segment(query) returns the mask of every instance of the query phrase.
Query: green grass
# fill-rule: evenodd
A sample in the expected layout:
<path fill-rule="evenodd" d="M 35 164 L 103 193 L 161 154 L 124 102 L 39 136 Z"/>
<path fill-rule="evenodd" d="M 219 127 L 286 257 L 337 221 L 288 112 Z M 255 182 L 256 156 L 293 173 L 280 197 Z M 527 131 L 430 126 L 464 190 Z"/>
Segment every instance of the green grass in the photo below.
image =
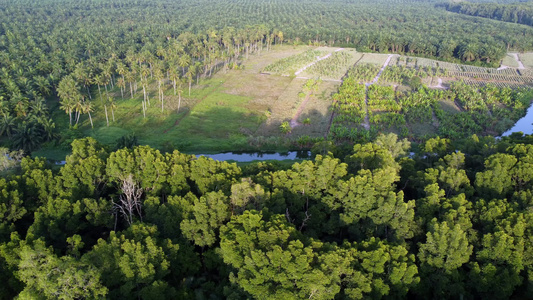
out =
<path fill-rule="evenodd" d="M 502 61 L 502 65 L 503 65 L 515 68 L 519 67 L 518 63 L 513 55 L 510 54 L 506 54 Z"/>
<path fill-rule="evenodd" d="M 45 146 L 40 149 L 32 152 L 32 157 L 44 157 L 50 160 L 57 161 L 64 161 L 67 155 L 68 155 L 72 152 L 70 150 L 64 149 L 58 147 L 52 146 Z"/>
<path fill-rule="evenodd" d="M 86 135 L 94 138 L 104 145 L 112 146 L 116 145 L 117 140 L 122 137 L 130 133 L 131 132 L 127 130 L 119 127 L 109 126 L 111 127 L 101 127 L 93 129 L 87 130 L 85 132 Z"/>
<path fill-rule="evenodd" d="M 190 112 L 171 127 L 162 132 L 160 129 L 154 129 L 154 134 L 149 135 L 139 136 L 141 141 L 148 144 L 161 146 L 166 143 L 170 143 L 184 150 L 190 151 L 211 149 L 214 150 L 239 150 L 247 148 L 247 135 L 255 132 L 257 128 L 263 121 L 263 117 L 246 108 L 246 106 L 251 98 L 234 95 L 232 95 L 217 91 L 210 94 L 193 108 Z"/>
<path fill-rule="evenodd" d="M 453 102 L 449 101 L 439 101 L 440 108 L 445 111 L 449 113 L 458 113 L 461 111 L 459 107 Z"/>
<path fill-rule="evenodd" d="M 519 54 L 519 57 L 522 62 L 526 68 L 533 68 L 533 52 L 525 52 L 527 53 Z"/>
<path fill-rule="evenodd" d="M 437 129 L 431 124 L 429 123 L 412 123 L 408 125 L 412 134 L 416 136 L 429 136 L 434 134 L 437 133 Z"/>

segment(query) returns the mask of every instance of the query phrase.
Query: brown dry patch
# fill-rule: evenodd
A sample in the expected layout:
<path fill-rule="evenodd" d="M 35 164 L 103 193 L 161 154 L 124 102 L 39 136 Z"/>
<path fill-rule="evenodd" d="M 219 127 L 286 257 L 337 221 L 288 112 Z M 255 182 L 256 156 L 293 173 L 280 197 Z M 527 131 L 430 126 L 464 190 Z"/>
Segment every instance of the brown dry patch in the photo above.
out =
<path fill-rule="evenodd" d="M 287 77 L 273 76 L 257 74 L 251 74 L 241 73 L 230 80 L 226 81 L 223 86 L 225 93 L 250 97 L 257 99 L 263 99 L 269 101 L 277 99 L 280 95 L 291 82 L 291 78 Z"/>

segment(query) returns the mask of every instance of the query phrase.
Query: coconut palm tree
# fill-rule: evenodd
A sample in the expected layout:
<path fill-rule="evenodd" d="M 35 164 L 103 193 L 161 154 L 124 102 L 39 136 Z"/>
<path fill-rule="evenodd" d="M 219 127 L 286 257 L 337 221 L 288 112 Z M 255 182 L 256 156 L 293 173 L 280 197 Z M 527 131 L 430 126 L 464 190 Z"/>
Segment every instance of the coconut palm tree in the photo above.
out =
<path fill-rule="evenodd" d="M 50 84 L 47 78 L 41 75 L 38 75 L 34 77 L 34 81 L 37 88 L 40 93 L 44 96 L 49 95 L 51 91 L 50 86 Z"/>
<path fill-rule="evenodd" d="M 0 137 L 5 135 L 10 138 L 16 125 L 15 120 L 15 118 L 8 112 L 4 112 L 1 117 L 0 120 Z"/>
<path fill-rule="evenodd" d="M 72 127 L 72 113 L 76 106 L 78 101 L 82 98 L 81 94 L 74 79 L 70 76 L 66 76 L 61 80 L 57 89 L 57 92 L 60 98 L 60 109 L 64 110 L 69 116 L 69 123 Z"/>
<path fill-rule="evenodd" d="M 185 75 L 185 68 L 190 66 L 191 62 L 191 57 L 186 53 L 185 53 L 181 55 L 178 60 L 178 64 L 182 69 L 182 74 Z"/>
<path fill-rule="evenodd" d="M 94 127 L 92 119 L 91 113 L 93 110 L 92 102 L 90 101 L 84 101 L 82 104 L 81 108 L 83 113 L 87 113 L 89 117 L 92 129 Z M 107 118 L 107 113 L 106 116 Z M 109 124 L 108 125 L 109 127 Z"/>
<path fill-rule="evenodd" d="M 180 76 L 179 72 L 176 67 L 171 65 L 171 66 L 169 69 L 169 79 L 172 81 L 173 85 L 174 95 L 176 95 L 177 82 L 180 78 Z"/>
<path fill-rule="evenodd" d="M 39 122 L 43 128 L 44 134 L 45 132 L 44 139 L 47 141 L 49 141 L 53 139 L 54 138 L 54 134 L 55 124 L 51 118 L 44 118 L 44 117 L 39 119 Z"/>
<path fill-rule="evenodd" d="M 118 78 L 116 85 L 120 88 L 121 96 L 122 99 L 124 99 L 124 91 L 126 83 L 125 82 L 124 78 Z"/>
<path fill-rule="evenodd" d="M 14 131 L 12 139 L 12 143 L 13 147 L 17 149 L 21 149 L 28 153 L 29 153 L 33 150 L 39 145 L 42 140 L 43 136 L 40 131 L 36 123 L 32 122 L 23 121 L 18 124 Z"/>
<path fill-rule="evenodd" d="M 192 70 L 189 69 L 186 74 L 187 75 L 185 75 L 188 81 L 188 89 L 189 97 L 190 97 L 192 81 L 193 75 Z"/>
<path fill-rule="evenodd" d="M 181 93 L 183 92 L 183 88 L 182 87 L 184 83 L 184 79 L 178 79 L 178 84 L 177 88 L 178 94 L 178 114 L 180 109 L 181 103 Z"/>
<path fill-rule="evenodd" d="M 165 77 L 164 66 L 159 62 L 154 64 L 154 76 L 156 79 L 158 83 L 158 97 L 161 102 L 161 107 L 163 113 L 164 107 L 164 94 L 162 88 L 162 82 Z"/>
<path fill-rule="evenodd" d="M 65 98 L 67 99 L 61 99 L 60 104 L 60 109 L 65 111 L 69 116 L 69 125 L 72 126 L 72 112 L 75 106 L 75 102 L 74 99 L 70 98 Z"/>
<path fill-rule="evenodd" d="M 114 110 L 117 108 L 116 102 L 115 102 L 113 97 L 110 97 L 109 101 L 109 105 L 111 109 L 113 122 L 115 122 Z"/>

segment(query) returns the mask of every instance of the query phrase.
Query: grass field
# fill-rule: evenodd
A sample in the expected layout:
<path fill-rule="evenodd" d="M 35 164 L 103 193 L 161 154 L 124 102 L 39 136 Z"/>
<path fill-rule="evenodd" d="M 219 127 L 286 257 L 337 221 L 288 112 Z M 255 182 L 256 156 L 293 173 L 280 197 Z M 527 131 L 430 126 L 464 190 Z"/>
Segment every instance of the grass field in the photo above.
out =
<path fill-rule="evenodd" d="M 368 63 L 375 64 L 381 66 L 384 64 L 388 57 L 388 54 L 367 53 L 366 53 L 365 52 L 358 64 Z"/>
<path fill-rule="evenodd" d="M 519 57 L 522 62 L 526 68 L 528 68 L 533 69 L 533 52 L 529 52 L 525 53 L 519 54 Z"/>
<path fill-rule="evenodd" d="M 517 68 L 519 67 L 518 63 L 513 55 L 509 54 L 507 54 L 502 61 L 502 65 L 510 67 Z"/>

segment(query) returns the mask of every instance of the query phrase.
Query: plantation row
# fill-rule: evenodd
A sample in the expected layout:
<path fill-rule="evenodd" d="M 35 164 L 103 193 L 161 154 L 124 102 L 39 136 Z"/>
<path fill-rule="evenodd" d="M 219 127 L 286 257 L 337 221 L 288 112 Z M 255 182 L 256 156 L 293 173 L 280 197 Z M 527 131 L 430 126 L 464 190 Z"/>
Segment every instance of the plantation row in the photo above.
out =
<path fill-rule="evenodd" d="M 527 78 L 515 75 L 514 76 L 510 75 L 492 74 L 475 73 L 465 72 L 449 72 L 449 76 L 460 77 L 476 78 L 488 80 L 510 81 L 518 81 L 523 82 L 523 80 L 527 80 Z"/>
<path fill-rule="evenodd" d="M 393 112 L 397 112 L 401 110 L 401 108 L 395 99 L 394 89 L 390 86 L 384 87 L 377 85 L 370 85 L 367 92 L 369 114 L 372 112 L 380 111 Z"/>
<path fill-rule="evenodd" d="M 417 59 L 418 64 L 421 66 L 437 67 L 442 68 L 446 70 L 454 70 L 459 71 L 461 70 L 459 65 L 451 63 L 438 61 L 427 59 L 422 59 L 424 58 L 420 59 Z"/>
<path fill-rule="evenodd" d="M 392 127 L 399 128 L 402 133 L 406 135 L 407 131 L 405 127 L 406 121 L 404 115 L 400 114 L 401 109 L 401 105 L 396 101 L 393 87 L 387 86 L 387 87 L 376 85 L 375 84 L 368 87 L 367 95 L 368 103 L 367 112 L 368 110 L 369 123 L 374 127 L 381 131 L 391 129 Z"/>
<path fill-rule="evenodd" d="M 375 78 L 379 71 L 380 71 L 380 67 L 374 64 L 366 63 L 360 63 L 362 64 L 357 64 L 353 67 L 347 73 L 348 77 L 352 77 L 356 82 L 368 82 Z"/>
<path fill-rule="evenodd" d="M 326 52 L 317 50 L 311 50 L 311 49 L 302 53 L 285 58 L 277 61 L 265 67 L 264 72 L 274 73 L 286 75 L 292 75 L 298 70 L 302 68 L 316 60 L 320 57 L 326 54 Z"/>
<path fill-rule="evenodd" d="M 445 62 L 433 60 L 432 59 L 420 58 L 401 56 L 396 56 L 391 59 L 390 65 L 403 66 L 413 68 L 436 68 L 445 70 L 451 72 L 459 72 L 482 73 L 494 74 L 511 75 L 519 75 L 519 73 L 516 69 L 512 68 L 508 68 L 499 70 L 494 68 L 489 68 L 474 66 Z"/>
<path fill-rule="evenodd" d="M 533 86 L 533 76 L 511 76 L 492 74 L 467 73 L 463 72 L 450 72 L 449 74 L 450 76 L 458 78 L 462 80 L 472 79 L 480 81 L 490 81 L 488 82 L 482 82 L 482 84 L 495 83 L 505 83 L 514 84 L 518 86 L 524 87 Z"/>
<path fill-rule="evenodd" d="M 326 59 L 319 61 L 307 69 L 306 71 L 314 75 L 321 76 L 332 77 L 336 75 L 340 70 L 346 69 L 352 58 L 352 54 L 347 52 L 341 51 L 335 52 L 330 56 Z"/>
<path fill-rule="evenodd" d="M 513 3 L 509 4 L 495 3 L 474 3 L 463 2 L 459 3 L 450 3 L 444 4 L 445 9 L 452 12 L 497 20 L 507 22 L 516 23 L 533 26 L 533 7 L 531 7 L 531 3 Z"/>
<path fill-rule="evenodd" d="M 520 83 L 499 82 L 489 82 L 481 81 L 470 79 L 462 79 L 463 82 L 468 85 L 471 85 L 478 88 L 484 87 L 488 85 L 491 85 L 500 88 L 509 88 L 513 89 L 524 88 L 524 85 Z"/>
<path fill-rule="evenodd" d="M 523 70 L 520 70 L 518 71 L 521 76 L 533 77 L 533 70 L 527 69 Z"/>
<path fill-rule="evenodd" d="M 533 86 L 533 73 L 529 70 L 519 70 L 512 68 L 498 70 L 493 68 L 487 68 L 442 62 L 428 59 L 400 56 L 396 56 L 391 59 L 388 67 L 384 71 L 380 79 L 383 82 L 396 82 L 401 83 L 415 76 L 419 77 L 423 79 L 427 77 L 454 77 L 459 80 L 462 80 L 477 87 L 484 86 L 488 84 L 496 84 L 500 87 L 524 87 Z"/>
<path fill-rule="evenodd" d="M 418 69 L 410 68 L 402 66 L 388 66 L 383 72 L 379 80 L 382 82 L 396 82 L 400 83 L 410 79 L 416 76 L 421 78 L 434 77 L 447 77 L 448 74 L 446 70 L 438 68 L 432 68 L 430 69 L 426 67 Z"/>
<path fill-rule="evenodd" d="M 473 134 L 500 134 L 507 129 L 524 114 L 533 96 L 533 91 L 521 89 L 513 90 L 507 87 L 488 85 L 480 88 L 461 82 L 454 83 L 449 90 L 434 90 L 426 88 L 421 88 L 414 92 L 394 92 L 393 87 L 374 85 L 369 86 L 367 94 L 368 100 L 368 108 L 364 104 L 364 85 L 354 84 L 357 80 L 353 77 L 349 77 L 343 84 L 338 94 L 334 95 L 335 103 L 333 107 L 335 115 L 329 136 L 338 140 L 352 140 L 372 138 L 379 132 L 390 131 L 412 139 L 419 138 L 425 139 L 437 135 L 452 138 L 463 138 Z M 361 125 L 367 114 L 371 127 L 368 131 Z M 423 134 L 419 128 L 423 126 Z"/>

